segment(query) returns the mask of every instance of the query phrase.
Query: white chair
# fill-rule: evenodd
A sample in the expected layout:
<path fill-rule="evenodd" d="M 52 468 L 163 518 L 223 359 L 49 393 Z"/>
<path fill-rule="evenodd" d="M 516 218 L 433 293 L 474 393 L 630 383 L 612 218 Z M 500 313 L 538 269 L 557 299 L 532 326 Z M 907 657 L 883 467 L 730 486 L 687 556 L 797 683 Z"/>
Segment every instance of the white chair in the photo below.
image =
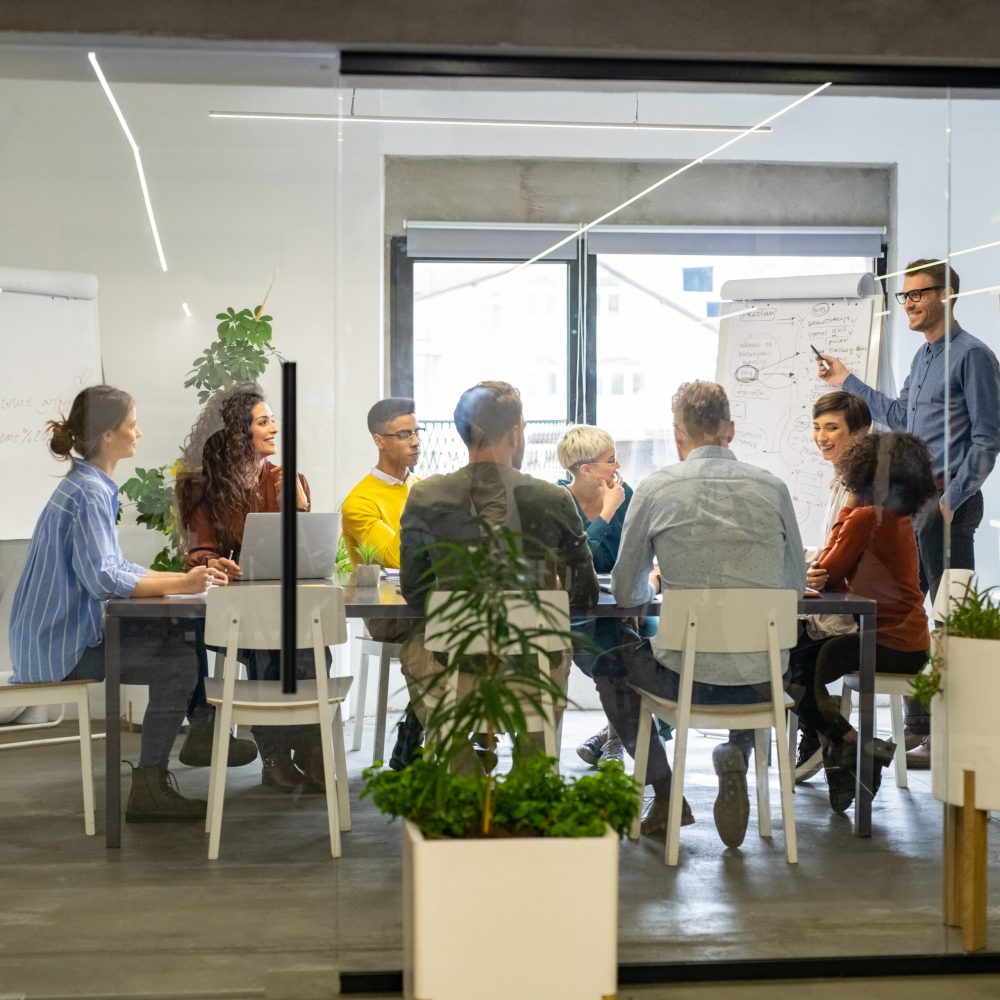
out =
<path fill-rule="evenodd" d="M 90 679 L 47 683 L 5 684 L 0 686 L 0 707 L 24 707 L 75 704 L 78 710 L 80 755 L 82 777 L 85 833 L 89 836 L 95 835 L 95 802 L 91 742 L 91 727 L 89 705 L 89 685 L 96 683 Z M 57 738 L 59 742 L 78 739 L 76 737 Z"/>
<path fill-rule="evenodd" d="M 238 649 L 275 649 L 281 646 L 281 602 L 279 585 L 244 585 L 210 589 L 207 597 L 205 643 L 225 649 L 223 677 L 206 680 L 207 701 L 216 707 L 206 830 L 209 834 L 208 859 L 218 859 L 227 765 L 228 740 L 221 737 L 235 724 L 294 725 L 320 724 L 328 820 L 332 857 L 341 856 L 341 831 L 350 830 L 350 811 L 341 706 L 348 694 L 353 677 L 327 677 L 326 647 L 347 641 L 343 594 L 341 588 L 325 585 L 298 585 L 296 648 L 313 650 L 316 680 L 298 680 L 296 694 L 283 694 L 280 681 L 238 681 Z"/>
<path fill-rule="evenodd" d="M 643 797 L 652 716 L 663 719 L 675 728 L 675 743 L 665 856 L 666 865 L 677 865 L 688 733 L 691 728 L 754 729 L 758 829 L 761 837 L 771 836 L 768 770 L 769 731 L 775 729 L 787 860 L 791 865 L 797 862 L 796 832 L 792 800 L 793 776 L 787 741 L 785 712 L 791 701 L 784 693 L 780 651 L 795 645 L 797 630 L 797 595 L 793 590 L 757 589 L 732 589 L 665 590 L 658 631 L 652 641 L 658 650 L 672 650 L 681 652 L 679 695 L 677 702 L 665 699 L 637 687 L 641 702 L 634 776 Z M 751 705 L 692 705 L 692 693 L 696 670 L 696 653 L 768 653 L 768 670 L 758 678 L 758 682 L 770 681 L 773 700 Z M 638 815 L 631 830 L 632 839 L 638 839 L 640 825 Z"/>
<path fill-rule="evenodd" d="M 563 635 L 542 634 L 531 644 L 536 648 L 540 674 L 550 678 L 549 654 L 566 652 L 570 647 L 568 594 L 564 591 L 539 591 L 538 596 L 544 609 L 541 613 L 521 597 L 512 594 L 507 607 L 508 617 L 513 627 L 523 630 L 557 631 Z M 424 641 L 427 651 L 449 654 L 461 643 L 466 654 L 481 654 L 487 651 L 486 637 L 482 635 L 483 624 L 472 615 L 460 620 L 445 620 L 448 612 L 441 613 L 454 599 L 451 591 L 438 591 L 431 594 L 427 609 L 427 624 Z M 529 731 L 542 731 L 546 755 L 559 761 L 558 742 L 555 723 L 556 709 L 552 699 L 543 696 L 542 702 L 546 710 L 541 714 L 529 707 L 525 710 L 525 720 Z M 448 690 L 444 696 L 453 700 L 458 697 L 458 671 L 450 673 Z M 469 632 L 481 633 L 467 645 L 463 644 Z"/>
<path fill-rule="evenodd" d="M 357 637 L 361 644 L 357 686 L 352 746 L 353 752 L 361 749 L 364 726 L 369 664 L 370 657 L 379 657 L 378 689 L 372 763 L 384 759 L 386 723 L 387 719 L 389 675 L 391 660 L 400 658 L 401 644 L 375 640 L 369 634 Z"/>

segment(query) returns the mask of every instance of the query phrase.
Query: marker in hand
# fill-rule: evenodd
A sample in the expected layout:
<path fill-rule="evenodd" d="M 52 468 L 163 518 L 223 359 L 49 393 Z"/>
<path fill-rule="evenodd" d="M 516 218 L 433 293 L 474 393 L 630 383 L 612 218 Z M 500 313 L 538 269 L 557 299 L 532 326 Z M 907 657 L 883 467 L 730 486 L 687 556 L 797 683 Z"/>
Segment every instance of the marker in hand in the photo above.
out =
<path fill-rule="evenodd" d="M 831 367 L 818 349 L 814 345 L 811 344 L 809 345 L 821 363 L 823 364 L 826 371 L 829 371 Z"/>

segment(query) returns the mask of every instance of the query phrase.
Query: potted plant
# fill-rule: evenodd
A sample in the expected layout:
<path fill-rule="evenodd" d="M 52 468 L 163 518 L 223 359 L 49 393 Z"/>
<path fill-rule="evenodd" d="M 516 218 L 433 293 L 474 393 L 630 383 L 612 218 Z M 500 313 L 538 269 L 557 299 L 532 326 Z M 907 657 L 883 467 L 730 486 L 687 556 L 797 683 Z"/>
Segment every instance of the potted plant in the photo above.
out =
<path fill-rule="evenodd" d="M 451 634 L 452 654 L 428 687 L 439 692 L 460 673 L 472 679 L 457 696 L 439 698 L 428 711 L 425 750 L 411 766 L 399 772 L 367 769 L 365 792 L 384 813 L 403 817 L 404 995 L 409 998 L 559 998 L 569 1000 L 615 995 L 617 987 L 617 840 L 626 835 L 639 805 L 634 783 L 615 762 L 576 780 L 561 778 L 552 759 L 534 751 L 527 729 L 528 715 L 544 713 L 564 692 L 539 667 L 538 651 L 570 643 L 570 632 L 552 617 L 534 585 L 524 540 L 507 529 L 484 526 L 481 544 L 438 543 L 433 548 L 431 574 L 453 599 L 441 608 L 431 603 L 424 634 Z M 487 748 L 487 767 L 457 767 L 471 757 L 470 732 L 489 749 L 494 734 L 506 732 L 514 739 L 515 766 L 509 775 L 495 775 Z M 532 625 L 524 626 L 510 608 L 520 605 L 534 609 Z"/>
<path fill-rule="evenodd" d="M 354 567 L 355 583 L 357 587 L 374 587 L 378 586 L 381 568 L 378 562 L 378 548 L 374 544 L 363 542 L 354 547 L 359 561 Z"/>
<path fill-rule="evenodd" d="M 963 805 L 963 770 L 976 773 L 976 809 L 1000 809 L 1000 769 L 997 758 L 996 721 L 1000 708 L 1000 686 L 997 682 L 1000 659 L 1000 609 L 993 595 L 994 587 L 979 590 L 973 578 L 959 596 L 954 598 L 946 618 L 932 636 L 933 653 L 926 667 L 913 681 L 914 694 L 931 709 L 932 790 L 936 798 L 953 805 Z"/>

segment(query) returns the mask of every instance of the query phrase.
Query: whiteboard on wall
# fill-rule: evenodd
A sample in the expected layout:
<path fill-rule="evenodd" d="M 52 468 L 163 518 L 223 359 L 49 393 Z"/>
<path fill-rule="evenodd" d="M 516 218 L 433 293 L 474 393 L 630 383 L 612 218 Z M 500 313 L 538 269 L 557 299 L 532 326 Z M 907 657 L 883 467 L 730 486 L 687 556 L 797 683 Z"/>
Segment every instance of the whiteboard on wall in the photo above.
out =
<path fill-rule="evenodd" d="M 82 387 L 102 382 L 97 306 L 97 277 L 89 274 L 0 268 L 0 340 L 3 346 L 4 361 L 0 378 L 0 458 L 7 487 L 0 492 L 0 539 L 29 539 L 39 514 L 68 465 L 55 461 L 47 446 L 46 422 L 67 415 L 74 396 Z"/>
<path fill-rule="evenodd" d="M 876 381 L 883 302 L 880 285 L 874 274 L 803 276 L 725 282 L 720 292 L 723 301 L 716 377 L 729 396 L 736 433 L 731 447 L 738 459 L 768 469 L 788 484 L 805 545 L 822 545 L 822 523 L 833 469 L 821 458 L 812 439 L 812 407 L 815 400 L 832 389 L 817 377 L 813 345 L 822 353 L 835 356 L 872 386 Z"/>

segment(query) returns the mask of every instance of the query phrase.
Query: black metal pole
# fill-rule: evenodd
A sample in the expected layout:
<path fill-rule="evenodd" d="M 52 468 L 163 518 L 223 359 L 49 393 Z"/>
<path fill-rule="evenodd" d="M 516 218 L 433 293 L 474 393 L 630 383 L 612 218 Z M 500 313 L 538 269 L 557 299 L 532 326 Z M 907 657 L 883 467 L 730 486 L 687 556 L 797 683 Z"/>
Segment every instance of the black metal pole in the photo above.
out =
<path fill-rule="evenodd" d="M 280 664 L 283 693 L 296 693 L 297 547 L 297 504 L 296 497 L 297 475 L 296 362 L 282 362 L 282 466 L 281 489 L 282 570 L 281 583 L 281 653 Z"/>

